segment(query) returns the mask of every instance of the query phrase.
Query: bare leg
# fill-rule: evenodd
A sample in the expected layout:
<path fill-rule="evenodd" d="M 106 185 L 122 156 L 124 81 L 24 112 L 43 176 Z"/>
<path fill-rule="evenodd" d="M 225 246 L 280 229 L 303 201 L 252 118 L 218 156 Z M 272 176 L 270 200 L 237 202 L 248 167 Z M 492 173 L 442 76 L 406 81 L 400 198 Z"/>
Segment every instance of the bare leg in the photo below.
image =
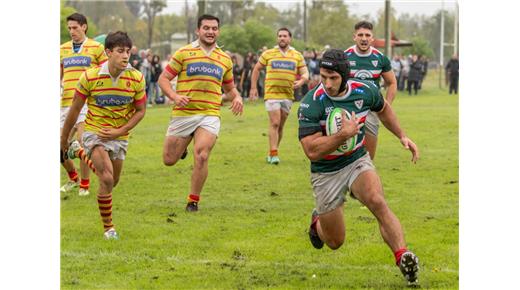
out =
<path fill-rule="evenodd" d="M 281 121 L 281 110 L 275 110 L 273 111 L 268 111 L 269 119 L 269 144 L 270 150 L 276 150 L 278 149 L 279 139 L 279 132 Z"/>
<path fill-rule="evenodd" d="M 378 221 L 381 234 L 384 240 L 393 252 L 406 247 L 402 228 L 400 222 L 388 206 L 384 198 L 382 185 L 379 177 L 375 171 L 370 170 L 362 173 L 355 180 L 351 187 L 353 193 L 359 201 L 365 205 L 371 211 Z"/>
<path fill-rule="evenodd" d="M 193 138 L 191 136 L 183 137 L 167 136 L 164 142 L 163 153 L 163 161 L 166 166 L 173 166 L 179 160 L 189 144 Z"/>
<path fill-rule="evenodd" d="M 369 153 L 371 160 L 374 160 L 376 152 L 377 144 L 377 140 L 378 140 L 377 136 L 371 134 L 367 132 L 365 135 L 366 141 L 365 147 Z"/>
<path fill-rule="evenodd" d="M 282 139 L 284 126 L 289 114 L 289 113 L 282 110 L 280 110 L 280 123 L 278 131 L 278 140 L 277 147 L 278 149 L 281 142 Z"/>
<path fill-rule="evenodd" d="M 208 174 L 208 164 L 209 156 L 214 145 L 215 145 L 217 136 L 204 129 L 199 127 L 195 130 L 194 145 L 194 166 L 191 181 L 191 190 L 189 194 L 200 195 Z"/>
<path fill-rule="evenodd" d="M 323 214 L 319 215 L 319 219 L 316 224 L 316 228 L 319 236 L 322 241 L 327 244 L 328 247 L 334 250 L 338 249 L 344 242 L 345 238 L 345 227 L 343 213 L 343 205 L 342 205 L 330 212 Z"/>

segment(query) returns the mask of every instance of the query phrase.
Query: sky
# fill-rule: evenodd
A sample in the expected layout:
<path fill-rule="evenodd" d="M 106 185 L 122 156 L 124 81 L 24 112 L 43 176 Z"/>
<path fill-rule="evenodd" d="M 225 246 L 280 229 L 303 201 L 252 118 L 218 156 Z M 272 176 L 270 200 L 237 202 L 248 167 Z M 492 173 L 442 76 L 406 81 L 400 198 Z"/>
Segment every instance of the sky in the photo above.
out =
<path fill-rule="evenodd" d="M 396 11 L 398 15 L 406 13 L 412 15 L 416 14 L 429 16 L 434 15 L 436 11 L 440 10 L 444 1 L 444 8 L 449 11 L 454 11 L 456 6 L 457 1 L 453 0 L 401 0 L 399 1 L 391 1 L 391 5 Z M 384 0 L 369 0 L 361 1 L 343 0 L 349 6 L 351 13 L 363 15 L 368 14 L 375 19 L 378 11 L 384 9 Z M 303 3 L 303 0 L 283 0 L 279 1 L 271 0 L 255 0 L 255 2 L 264 2 L 269 3 L 283 10 L 288 9 L 298 3 Z M 173 13 L 180 14 L 184 6 L 185 0 L 167 0 L 168 6 L 163 12 L 168 14 Z M 188 0 L 189 5 L 196 5 L 196 0 Z M 311 0 L 307 0 L 307 5 L 310 5 Z"/>

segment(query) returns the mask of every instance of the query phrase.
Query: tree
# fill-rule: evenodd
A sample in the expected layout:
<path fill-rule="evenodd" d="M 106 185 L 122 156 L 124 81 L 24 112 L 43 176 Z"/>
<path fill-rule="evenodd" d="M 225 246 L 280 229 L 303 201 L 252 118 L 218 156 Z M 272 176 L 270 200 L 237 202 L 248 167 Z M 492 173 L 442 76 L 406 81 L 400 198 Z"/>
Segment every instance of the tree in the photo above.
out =
<path fill-rule="evenodd" d="M 352 30 L 356 21 L 355 19 L 349 16 L 348 7 L 342 2 L 319 2 L 313 1 L 313 7 L 311 7 L 309 15 L 309 26 L 308 38 L 311 43 L 315 43 L 323 45 L 330 45 L 331 47 L 340 49 L 345 48 L 353 44 L 352 35 Z"/>
<path fill-rule="evenodd" d="M 70 15 L 74 13 L 79 12 L 75 8 L 67 5 L 65 0 L 61 0 L 60 5 L 61 3 L 60 16 L 60 43 L 63 43 L 71 39 L 68 31 L 66 18 Z M 88 24 L 87 37 L 92 38 L 98 35 L 98 30 L 95 23 L 86 15 Z"/>
<path fill-rule="evenodd" d="M 427 40 L 421 37 L 415 37 L 411 39 L 413 46 L 405 48 L 402 52 L 406 55 L 412 54 L 421 55 L 431 58 L 432 58 L 434 54 L 430 44 Z"/>
<path fill-rule="evenodd" d="M 147 27 L 148 34 L 147 47 L 150 48 L 152 43 L 154 23 L 155 22 L 155 18 L 167 5 L 165 0 L 144 0 L 140 3 L 142 3 L 143 15 L 146 17 L 148 26 Z"/>

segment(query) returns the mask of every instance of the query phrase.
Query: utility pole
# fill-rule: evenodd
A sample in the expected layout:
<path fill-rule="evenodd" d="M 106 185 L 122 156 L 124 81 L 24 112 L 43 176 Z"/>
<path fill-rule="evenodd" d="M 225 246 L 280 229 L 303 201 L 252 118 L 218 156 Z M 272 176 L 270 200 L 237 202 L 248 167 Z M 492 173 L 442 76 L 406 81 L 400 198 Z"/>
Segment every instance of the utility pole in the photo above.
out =
<path fill-rule="evenodd" d="M 189 11 L 188 0 L 185 0 L 185 11 L 186 27 L 186 38 L 187 43 L 189 43 L 191 42 L 190 31 L 190 26 Z"/>
<path fill-rule="evenodd" d="M 307 7 L 306 0 L 303 0 L 303 33 L 304 43 L 307 44 Z"/>
<path fill-rule="evenodd" d="M 458 28 L 459 22 L 458 17 L 459 19 L 458 10 L 458 3 L 454 3 L 456 4 L 455 9 L 454 28 L 454 50 L 453 54 L 456 55 L 458 55 Z"/>
<path fill-rule="evenodd" d="M 440 42 L 439 64 L 439 88 L 442 88 L 442 77 L 444 66 L 443 57 L 444 59 L 444 0 L 441 3 L 441 13 Z"/>
<path fill-rule="evenodd" d="M 391 59 L 391 36 L 390 17 L 390 0 L 385 0 L 385 53 L 388 58 Z"/>

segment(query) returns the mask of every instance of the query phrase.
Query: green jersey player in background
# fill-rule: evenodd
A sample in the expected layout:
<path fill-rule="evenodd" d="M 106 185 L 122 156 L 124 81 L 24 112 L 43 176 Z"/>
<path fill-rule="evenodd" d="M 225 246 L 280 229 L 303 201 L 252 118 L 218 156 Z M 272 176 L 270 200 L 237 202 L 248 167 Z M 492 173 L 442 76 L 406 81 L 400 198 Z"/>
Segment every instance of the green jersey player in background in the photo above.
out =
<path fill-rule="evenodd" d="M 347 191 L 368 208 L 377 219 L 382 237 L 394 254 L 396 263 L 409 283 L 417 283 L 418 259 L 416 255 L 407 249 L 402 228 L 400 222 L 388 206 L 385 200 L 381 181 L 364 146 L 365 131 L 364 124 L 368 113 L 372 111 L 377 113 L 385 127 L 398 137 L 403 146 L 412 152 L 412 161 L 415 163 L 419 157 L 419 152 L 417 147 L 401 128 L 395 113 L 379 92 L 379 88 L 369 81 L 362 81 L 355 79 L 349 79 L 349 65 L 346 55 L 342 50 L 330 49 L 325 52 L 319 64 L 321 83 L 304 97 L 299 108 L 299 138 L 304 151 L 311 162 L 311 178 L 315 199 L 316 208 L 313 210 L 309 234 L 312 245 L 319 250 L 325 244 L 334 250 L 339 248 L 345 240 L 345 228 L 343 212 L 343 205 Z M 325 122 L 328 115 L 335 108 L 342 108 L 352 114 L 349 120 L 343 113 L 341 129 L 330 137 L 325 135 Z M 338 153 L 337 148 L 358 133 L 356 146 L 350 151 Z"/>
<path fill-rule="evenodd" d="M 397 80 L 391 66 L 390 60 L 378 50 L 370 45 L 374 42 L 373 33 L 373 26 L 370 22 L 364 21 L 360 21 L 355 26 L 355 30 L 353 38 L 355 45 L 345 50 L 350 66 L 350 77 L 371 81 L 379 88 L 381 76 L 383 78 L 386 91 L 386 100 L 390 105 L 395 98 L 397 90 Z M 372 160 L 374 160 L 377 146 L 377 140 L 379 125 L 379 120 L 376 114 L 373 112 L 368 115 L 365 125 L 366 131 L 366 142 L 365 146 L 369 153 Z"/>

